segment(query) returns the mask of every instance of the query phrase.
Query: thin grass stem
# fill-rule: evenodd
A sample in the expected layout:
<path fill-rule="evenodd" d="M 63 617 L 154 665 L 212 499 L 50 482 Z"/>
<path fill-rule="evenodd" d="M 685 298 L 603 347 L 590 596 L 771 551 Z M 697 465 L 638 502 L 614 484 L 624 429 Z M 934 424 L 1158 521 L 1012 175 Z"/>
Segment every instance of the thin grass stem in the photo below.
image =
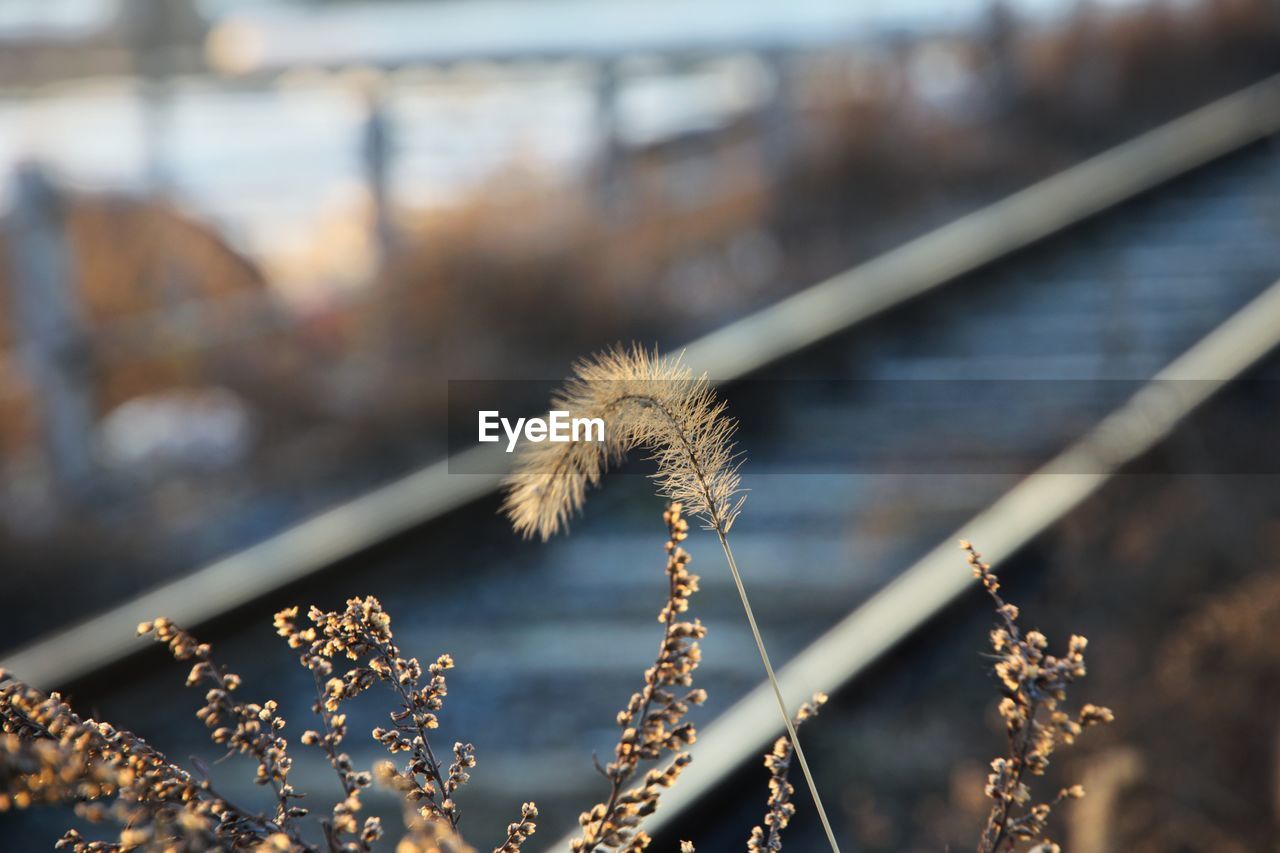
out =
<path fill-rule="evenodd" d="M 839 853 L 839 848 L 803 751 L 795 728 L 770 661 L 735 559 L 725 533 L 717 528 L 717 534 L 738 592 L 762 662 L 775 697 L 794 752 L 798 760 L 816 810 L 833 853 Z"/>

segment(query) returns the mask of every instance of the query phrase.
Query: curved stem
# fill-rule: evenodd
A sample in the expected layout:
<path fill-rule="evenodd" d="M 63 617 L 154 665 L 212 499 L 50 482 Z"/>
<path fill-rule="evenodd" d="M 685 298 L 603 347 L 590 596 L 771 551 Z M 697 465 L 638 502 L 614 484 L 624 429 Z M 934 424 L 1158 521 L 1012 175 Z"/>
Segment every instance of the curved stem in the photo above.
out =
<path fill-rule="evenodd" d="M 763 664 L 775 697 L 795 754 L 798 759 L 817 812 L 833 853 L 839 853 L 839 848 L 803 751 L 795 728 L 770 661 L 734 557 L 724 532 L 717 526 L 716 531 L 736 586 Z"/>
<path fill-rule="evenodd" d="M 688 437 L 686 427 L 675 414 L 658 400 L 648 395 L 629 395 L 620 396 L 617 402 L 633 400 L 658 408 L 673 426 L 674 431 L 695 473 L 700 489 L 705 495 L 710 526 L 717 534 L 739 595 L 762 662 L 795 754 L 798 759 L 810 793 L 830 846 L 832 853 L 839 853 L 839 847 L 810 770 L 769 658 L 727 537 L 728 520 L 722 516 L 722 508 L 714 499 L 704 467 Z"/>

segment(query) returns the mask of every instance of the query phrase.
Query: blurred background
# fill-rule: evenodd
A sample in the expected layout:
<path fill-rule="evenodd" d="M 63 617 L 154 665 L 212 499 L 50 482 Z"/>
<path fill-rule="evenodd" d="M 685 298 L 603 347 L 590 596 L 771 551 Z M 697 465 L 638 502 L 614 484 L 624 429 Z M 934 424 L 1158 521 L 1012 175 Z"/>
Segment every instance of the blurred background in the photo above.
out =
<path fill-rule="evenodd" d="M 1273 0 L 0 0 L 0 656 L 397 479 L 447 453 L 449 380 L 557 378 L 576 357 L 618 340 L 677 347 L 1280 71 L 1280 9 Z M 1005 260 L 965 292 L 909 310 L 765 371 L 768 379 L 902 378 L 863 369 L 877 358 L 919 369 L 913 378 L 1145 380 L 1280 275 L 1280 175 L 1273 144 L 1244 151 L 1125 217 L 1132 227 L 1088 223 L 1051 246 Z M 634 557 L 654 564 L 639 614 L 661 605 L 659 509 L 632 480 L 604 494 L 579 550 L 548 556 L 489 521 L 493 505 L 296 584 L 285 600 L 336 606 L 344 594 L 374 592 L 415 627 L 405 651 L 455 651 L 463 715 L 481 730 L 563 703 L 577 676 L 592 678 L 589 731 L 571 711 L 550 713 L 510 748 L 477 812 L 506 824 L 520 779 L 550 792 L 545 844 L 570 828 L 594 780 L 590 751 L 609 749 L 611 717 L 645 665 L 652 617 L 609 611 L 607 587 L 485 645 L 485 619 L 460 640 L 436 622 L 500 612 L 522 596 L 538 600 L 539 570 L 581 583 L 587 564 Z M 871 440 L 849 472 L 815 487 L 813 473 L 842 457 L 799 424 L 865 401 L 866 390 L 813 383 L 752 385 L 737 409 L 763 469 L 805 473 L 744 550 L 783 594 L 789 582 L 779 541 L 824 530 L 798 560 L 833 595 L 828 619 L 778 616 L 784 660 L 1099 417 L 1131 384 L 1055 402 L 1058 434 L 1039 421 L 1008 422 L 992 445 L 1028 440 L 1016 463 L 994 463 L 984 420 L 952 422 L 949 450 L 979 461 L 940 484 L 901 468 L 866 476 L 865 461 L 886 445 Z M 965 827 L 878 783 L 892 755 L 872 756 L 870 779 L 831 770 L 838 811 L 866 849 L 964 848 Z M 110 675 L 77 673 L 78 694 L 110 718 L 182 751 L 200 740 L 174 733 L 180 679 L 155 657 Z M 493 646 L 543 643 L 570 658 L 622 631 L 617 652 L 587 666 L 553 668 L 527 690 Z M 1042 355 L 992 342 L 1094 339 L 1104 367 L 1017 368 Z M 208 635 L 253 661 L 274 600 L 222 615 Z M 759 680 L 731 606 L 723 618 L 725 707 Z M 737 849 L 765 795 L 762 771 L 699 850 Z M 931 417 L 899 402 L 871 423 L 839 421 L 844 436 L 890 436 Z M 1262 849 L 1277 838 L 1280 806 L 1249 818 L 1256 832 L 1237 848 L 1216 841 L 1148 849 Z M 44 849 L 63 816 L 0 823 L 16 849 Z M 973 630 L 947 650 L 985 698 L 995 697 L 976 660 L 984 637 Z M 1142 636 L 1151 639 L 1202 604 L 1205 576 Z M 913 778 L 946 772 L 981 794 L 972 766 L 955 757 L 920 763 Z M 260 689 L 296 692 L 284 647 Z M 976 316 L 1008 318 L 1019 331 L 959 337 Z M 856 722 L 873 744 L 845 758 L 850 765 L 885 747 L 872 723 Z M 1264 476 L 1254 535 L 1276 506 Z M 1000 748 L 973 708 L 977 744 Z M 1044 599 L 1063 631 L 1086 629 Z M 1181 501 L 1214 513 L 1232 498 Z M 1061 283 L 1090 278 L 1103 297 Z M 465 676 L 469 648 L 484 665 Z"/>

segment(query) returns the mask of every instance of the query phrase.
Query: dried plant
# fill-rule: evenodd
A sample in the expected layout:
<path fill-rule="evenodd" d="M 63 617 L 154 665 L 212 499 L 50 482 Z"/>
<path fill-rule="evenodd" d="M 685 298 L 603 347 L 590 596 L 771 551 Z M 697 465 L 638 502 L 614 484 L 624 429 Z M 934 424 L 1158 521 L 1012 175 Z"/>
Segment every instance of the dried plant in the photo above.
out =
<path fill-rule="evenodd" d="M 517 531 L 527 536 L 540 535 L 544 540 L 567 526 L 569 518 L 582 507 L 587 489 L 598 484 L 608 466 L 633 449 L 644 448 L 656 463 L 658 491 L 670 500 L 679 503 L 717 534 L 780 713 L 833 853 L 840 852 L 772 666 L 727 536 L 743 504 L 738 461 L 733 442 L 737 422 L 726 416 L 724 404 L 716 398 L 705 375 L 696 378 L 678 357 L 663 357 L 639 347 L 613 349 L 576 364 L 575 375 L 552 401 L 552 409 L 570 411 L 574 417 L 601 418 L 605 424 L 605 441 L 524 443 L 514 472 L 508 477 L 504 509 Z"/>
<path fill-rule="evenodd" d="M 81 816 L 95 823 L 113 820 L 121 827 L 115 841 L 90 841 L 71 829 L 57 845 L 81 853 L 133 850 L 179 852 L 224 850 L 281 851 L 285 853 L 370 853 L 385 831 L 377 817 L 360 818 L 363 792 L 376 782 L 403 795 L 404 825 L 396 853 L 475 853 L 456 831 L 460 814 L 454 795 L 468 782 L 476 760 L 471 744 L 455 743 L 447 769 L 437 757 L 430 740 L 448 690 L 444 673 L 454 665 L 446 654 L 427 667 L 402 654 L 393 637 L 390 618 L 375 597 L 349 599 L 344 611 L 309 610 L 307 626 L 300 625 L 297 606 L 276 612 L 273 625 L 313 677 L 316 695 L 312 708 L 321 725 L 300 735 L 301 744 L 322 750 L 344 793 L 318 820 L 323 847 L 308 842 L 308 809 L 297 804 L 304 796 L 289 783 L 292 761 L 276 701 L 248 702 L 238 697 L 242 679 L 214 661 L 211 648 L 163 617 L 138 626 L 138 632 L 165 644 L 176 660 L 192 663 L 186 684 L 208 688 L 197 716 L 209 730 L 213 742 L 256 762 L 255 782 L 272 790 L 275 807 L 268 815 L 237 805 L 218 792 L 198 760 L 193 775 L 131 733 L 78 717 L 56 694 L 48 695 L 0 673 L 0 810 L 71 801 Z M 699 586 L 683 544 L 690 530 L 681 505 L 673 501 L 665 510 L 667 596 L 657 618 L 664 628 L 655 663 L 644 672 L 643 685 L 616 717 L 621 730 L 611 762 L 597 768 L 609 783 L 609 796 L 580 816 L 582 835 L 570 844 L 575 853 L 597 850 L 641 851 L 651 840 L 640 826 L 691 760 L 685 749 L 696 740 L 696 728 L 685 719 L 691 707 L 705 702 L 706 692 L 692 685 L 705 630 L 699 621 L 682 618 Z M 397 701 L 388 725 L 370 733 L 394 755 L 406 754 L 403 766 L 385 760 L 371 771 L 357 771 L 342 746 L 349 733 L 342 705 L 382 683 Z M 780 850 L 779 834 L 795 811 L 787 778 L 793 752 L 789 738 L 781 738 L 766 761 L 771 771 L 768 830 L 754 829 L 750 849 Z M 537 807 L 527 802 L 493 853 L 518 853 L 536 830 Z M 801 707 L 795 726 L 814 715 L 825 695 Z"/>
<path fill-rule="evenodd" d="M 210 648 L 164 618 L 141 624 L 138 631 L 166 644 L 176 660 L 193 662 L 186 683 L 209 687 L 197 716 L 210 730 L 212 741 L 257 762 L 255 782 L 273 789 L 275 804 L 272 814 L 261 814 L 235 804 L 215 790 L 203 766 L 197 762 L 195 775 L 173 763 L 134 734 L 78 717 L 57 694 L 47 695 L 1 672 L 0 676 L 0 811 L 44 803 L 74 802 L 78 814 L 94 823 L 112 819 L 122 827 L 115 841 L 88 841 L 76 829 L 67 832 L 57 846 L 81 853 L 136 850 L 176 852 L 224 850 L 367 853 L 384 834 L 378 817 L 358 821 L 362 792 L 376 779 L 403 795 L 406 806 L 404 831 L 396 853 L 468 853 L 472 850 L 457 833 L 459 810 L 454 798 L 476 764 L 472 745 L 455 743 L 452 763 L 445 769 L 434 753 L 427 733 L 436 729 L 447 688 L 444 672 L 454 665 L 446 654 L 424 669 L 415 658 L 404 658 L 395 644 L 388 616 L 375 598 L 352 598 L 342 612 L 309 611 L 310 627 L 298 628 L 296 606 L 275 614 L 275 626 L 316 679 L 315 709 L 322 729 L 303 732 L 302 743 L 322 748 L 345 793 L 320 822 L 324 847 L 311 845 L 300 825 L 309 810 L 294 803 L 303 797 L 288 781 L 292 763 L 282 731 L 287 727 L 274 702 L 252 703 L 239 700 L 240 678 L 212 661 Z M 393 754 L 407 753 L 407 761 L 401 768 L 387 760 L 372 772 L 354 771 L 349 755 L 339 750 L 348 730 L 341 706 L 380 682 L 398 699 L 387 729 L 375 728 L 371 734 Z M 516 853 L 536 829 L 537 808 L 527 802 L 494 853 Z"/>
<path fill-rule="evenodd" d="M 309 610 L 309 625 L 300 626 L 296 606 L 276 613 L 273 624 L 314 678 L 319 728 L 303 732 L 301 743 L 322 750 L 344 793 L 318 820 L 323 846 L 311 844 L 301 797 L 289 781 L 292 760 L 276 702 L 242 702 L 239 677 L 214 662 L 210 648 L 164 618 L 141 624 L 138 631 L 164 643 L 177 660 L 192 663 L 186 683 L 206 686 L 205 702 L 197 713 L 215 743 L 256 762 L 255 782 L 272 790 L 275 805 L 265 814 L 232 802 L 213 787 L 205 767 L 196 760 L 193 773 L 172 762 L 134 734 L 75 714 L 57 694 L 45 694 L 0 671 L 0 810 L 71 802 L 80 816 L 94 823 L 113 821 L 120 827 L 114 841 L 90 840 L 70 829 L 56 845 L 79 853 L 246 851 L 293 853 L 370 853 L 385 831 L 375 816 L 359 821 L 363 792 L 376 782 L 402 795 L 404 818 L 396 853 L 476 853 L 458 833 L 460 811 L 455 798 L 476 764 L 473 746 L 456 742 L 446 768 L 430 743 L 448 690 L 445 674 L 454 664 L 447 654 L 425 667 L 396 646 L 389 617 L 374 597 L 350 599 L 343 611 Z M 707 697 L 692 681 L 705 631 L 699 622 L 682 619 L 699 584 L 683 545 L 690 527 L 675 501 L 665 511 L 667 597 L 657 617 L 664 629 L 656 660 L 616 721 L 621 730 L 611 762 L 597 768 L 609 783 L 609 796 L 580 816 L 581 836 L 570 843 L 574 853 L 598 850 L 642 851 L 651 843 L 641 824 L 687 765 L 696 730 L 684 717 Z M 979 845 L 982 853 L 1010 853 L 1026 843 L 1034 853 L 1059 850 L 1044 834 L 1050 811 L 1060 801 L 1084 796 L 1079 784 L 1061 790 L 1052 801 L 1031 805 L 1030 777 L 1043 775 L 1056 746 L 1072 743 L 1085 727 L 1112 720 L 1110 710 L 1087 704 L 1074 717 L 1061 710 L 1068 686 L 1084 675 L 1084 637 L 1073 637 L 1063 658 L 1044 653 L 1048 643 L 1038 631 L 1021 632 L 1016 608 L 1001 599 L 997 577 L 966 542 L 972 569 L 996 604 L 1000 624 L 991 634 L 996 671 L 1007 694 L 999 706 L 1009 734 L 1009 754 L 994 761 L 985 794 L 994 802 Z M 382 761 L 371 772 L 356 771 L 342 747 L 348 732 L 343 704 L 382 684 L 396 700 L 389 727 L 372 729 L 372 737 L 406 762 Z M 764 759 L 770 775 L 765 819 L 746 840 L 748 853 L 782 850 L 782 833 L 796 812 L 790 778 L 794 737 L 781 737 Z M 537 807 L 526 802 L 493 853 L 519 853 L 536 829 Z M 827 698 L 820 693 L 800 708 L 790 732 L 815 715 Z M 680 853 L 694 853 L 693 843 L 681 841 Z M 642 761 L 654 764 L 641 775 Z"/>
<path fill-rule="evenodd" d="M 215 744 L 226 745 L 229 754 L 238 753 L 253 757 L 258 762 L 256 783 L 271 786 L 276 795 L 277 805 L 271 824 L 297 844 L 303 844 L 293 828 L 293 819 L 307 815 L 306 809 L 289 804 L 300 797 L 287 782 L 292 761 L 287 754 L 288 743 L 279 733 L 285 726 L 285 720 L 276 714 L 277 704 L 273 699 L 261 704 L 240 702 L 234 693 L 240 685 L 240 676 L 223 670 L 212 662 L 210 646 L 200 643 L 166 619 L 162 618 L 142 624 L 138 628 L 139 635 L 149 634 L 166 645 L 177 661 L 195 661 L 187 679 L 187 686 L 195 686 L 205 681 L 210 685 L 205 704 L 195 715 L 211 730 L 211 739 Z"/>
<path fill-rule="evenodd" d="M 1071 745 L 1084 729 L 1114 719 L 1110 709 L 1086 703 L 1075 716 L 1063 710 L 1069 685 L 1086 674 L 1084 655 L 1087 639 L 1077 635 L 1071 636 L 1066 654 L 1060 657 L 1046 653 L 1047 639 L 1038 631 L 1021 632 L 1018 607 L 1003 600 L 998 579 L 969 542 L 961 542 L 971 568 L 995 604 L 999 623 L 989 636 L 996 660 L 993 668 L 1006 694 L 998 707 L 1008 735 L 1008 754 L 993 761 L 984 794 L 994 802 L 979 842 L 979 853 L 997 853 L 1016 850 L 1020 843 L 1031 843 L 1033 853 L 1058 853 L 1059 847 L 1043 835 L 1052 807 L 1065 800 L 1084 797 L 1083 787 L 1077 784 L 1060 789 L 1052 801 L 1032 804 L 1031 777 L 1043 776 L 1058 745 Z"/>
<path fill-rule="evenodd" d="M 207 778 L 198 778 L 172 763 L 133 734 L 96 721 L 80 719 L 56 694 L 46 695 L 13 678 L 0 675 L 0 714 L 6 734 L 0 748 L 0 767 L 8 768 L 5 794 L 0 797 L 0 809 L 37 803 L 73 802 L 79 815 L 93 823 L 114 819 L 122 828 L 115 842 L 87 841 L 76 829 L 66 833 L 57 846 L 78 851 L 154 850 L 167 851 L 196 851 L 225 849 L 314 849 L 304 846 L 297 848 L 282 826 L 268 817 L 237 806 L 218 793 Z"/>
<path fill-rule="evenodd" d="M 391 728 L 375 728 L 371 734 L 393 754 L 408 752 L 408 763 L 398 771 L 409 798 L 422 803 L 423 816 L 456 827 L 460 816 L 452 794 L 470 778 L 466 771 L 475 765 L 473 746 L 460 743 L 454 745 L 455 761 L 446 774 L 430 743 L 429 732 L 438 727 L 437 714 L 448 691 L 444 673 L 454 665 L 450 655 L 442 655 L 427 668 L 428 681 L 423 685 L 423 668 L 417 659 L 402 657 L 390 631 L 390 619 L 375 597 L 350 599 L 344 612 L 324 612 L 312 607 L 308 615 L 314 626 L 303 629 L 296 628 L 297 607 L 276 613 L 276 630 L 292 647 L 302 651 L 302 663 L 316 675 L 316 680 L 326 679 L 318 693 L 317 704 L 322 719 L 337 713 L 343 701 L 355 698 L 380 681 L 393 691 L 400 707 L 390 714 Z M 357 663 L 340 675 L 333 675 L 332 662 L 340 656 Z M 325 742 L 316 731 L 303 736 L 308 742 Z M 325 747 L 333 764 L 332 748 Z"/>
<path fill-rule="evenodd" d="M 499 847 L 495 849 L 494 853 L 519 853 L 523 844 L 536 830 L 535 820 L 538 815 L 538 810 L 533 802 L 522 803 L 522 812 L 519 820 L 508 825 L 507 838 Z"/>
<path fill-rule="evenodd" d="M 732 438 L 736 428 L 705 378 L 695 378 L 679 358 L 665 358 L 638 348 L 610 350 L 575 365 L 575 375 L 552 400 L 552 409 L 572 412 L 575 417 L 601 418 L 606 425 L 604 442 L 524 443 L 516 471 L 510 476 L 504 508 L 518 533 L 545 539 L 566 528 L 569 520 L 583 506 L 587 489 L 597 486 L 608 466 L 638 447 L 646 449 L 656 461 L 660 492 L 713 529 L 730 530 L 743 500 Z"/>
<path fill-rule="evenodd" d="M 788 825 L 796 810 L 791 800 L 794 789 L 788 779 L 793 751 L 790 742 L 785 737 L 776 739 L 770 752 L 765 755 L 764 764 L 770 774 L 767 810 L 762 826 L 753 827 L 747 842 L 747 853 L 760 853 L 764 851 L 777 851 L 782 849 L 781 833 Z M 802 704 L 793 723 L 797 727 L 815 716 L 828 699 L 824 693 L 816 693 L 809 702 Z"/>
<path fill-rule="evenodd" d="M 641 820 L 655 810 L 662 790 L 673 785 L 690 758 L 683 750 L 697 738 L 694 725 L 682 720 L 690 706 L 705 702 L 706 692 L 692 687 L 692 676 L 701 659 L 698 642 L 706 633 L 699 621 L 678 621 L 678 617 L 688 609 L 689 600 L 698 588 L 698 577 L 688 572 L 689 555 L 679 544 L 688 537 L 688 526 L 679 503 L 671 503 L 663 515 L 670 536 L 666 544 L 667 559 L 668 597 L 657 618 L 665 627 L 655 664 L 645 671 L 642 691 L 635 693 L 616 719 L 622 731 L 615 748 L 615 759 L 598 771 L 611 783 L 609 797 L 580 816 L 582 835 L 571 843 L 573 853 L 587 853 L 601 847 L 626 851 L 646 849 L 650 838 L 638 828 Z M 666 768 L 649 770 L 641 783 L 627 790 L 641 761 L 657 761 L 666 752 L 676 753 Z"/>
<path fill-rule="evenodd" d="M 114 818 L 122 827 L 117 845 L 86 841 L 76 830 L 68 831 L 57 845 L 77 852 L 149 847 L 158 850 L 212 850 L 219 838 L 244 848 L 279 831 L 268 819 L 242 811 L 218 795 L 206 780 L 199 780 L 167 760 L 138 737 L 104 723 L 80 718 L 56 693 L 46 695 L 0 671 L 0 783 L 0 810 L 72 801 L 81 817 L 96 822 Z"/>

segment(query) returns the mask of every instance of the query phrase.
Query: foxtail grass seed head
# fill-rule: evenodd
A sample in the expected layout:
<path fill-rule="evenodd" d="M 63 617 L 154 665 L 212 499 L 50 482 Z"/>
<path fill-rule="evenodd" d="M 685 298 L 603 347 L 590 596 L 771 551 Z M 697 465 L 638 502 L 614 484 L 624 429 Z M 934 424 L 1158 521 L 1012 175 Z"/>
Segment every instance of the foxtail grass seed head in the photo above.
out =
<path fill-rule="evenodd" d="M 577 363 L 574 375 L 552 401 L 552 409 L 571 412 L 575 417 L 600 418 L 606 424 L 604 442 L 524 443 L 519 453 L 515 469 L 506 482 L 505 511 L 519 534 L 546 539 L 565 528 L 584 503 L 587 490 L 597 485 L 608 467 L 636 448 L 644 448 L 657 464 L 658 491 L 709 526 L 726 533 L 739 512 L 743 498 L 733 440 L 737 423 L 728 417 L 705 377 L 695 377 L 678 357 L 662 356 L 639 347 L 618 347 Z"/>
<path fill-rule="evenodd" d="M 645 448 L 656 463 L 659 492 L 717 532 L 766 674 L 833 853 L 840 853 L 835 836 L 795 732 L 727 538 L 744 500 L 733 439 L 737 427 L 714 394 L 705 376 L 695 378 L 679 357 L 664 357 L 635 346 L 610 350 L 575 365 L 575 375 L 553 401 L 553 409 L 570 411 L 577 417 L 600 418 L 607 424 L 604 443 L 527 444 L 508 480 L 504 509 L 517 531 L 526 536 L 540 535 L 544 540 L 565 527 L 584 502 L 586 490 L 598 484 L 608 466 L 634 448 Z"/>

